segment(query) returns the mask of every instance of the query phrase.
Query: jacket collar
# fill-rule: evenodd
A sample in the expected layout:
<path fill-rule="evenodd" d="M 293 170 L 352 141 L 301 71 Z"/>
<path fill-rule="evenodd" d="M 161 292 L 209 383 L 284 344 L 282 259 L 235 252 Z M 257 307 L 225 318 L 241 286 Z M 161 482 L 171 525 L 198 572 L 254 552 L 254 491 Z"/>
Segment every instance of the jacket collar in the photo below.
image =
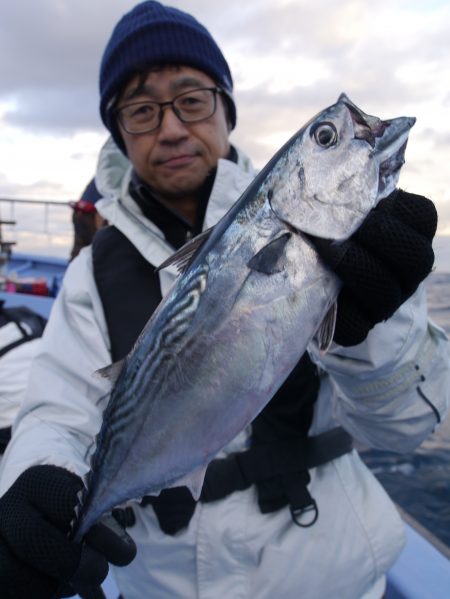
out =
<path fill-rule="evenodd" d="M 133 170 L 129 161 L 117 147 L 110 137 L 104 145 L 100 152 L 96 176 L 96 185 L 102 197 L 96 204 L 97 211 L 111 224 L 117 227 L 124 235 L 130 239 L 138 250 L 148 261 L 157 266 L 173 254 L 174 247 L 166 238 L 163 231 L 153 221 L 146 217 L 141 207 L 130 193 L 130 185 L 133 175 Z M 220 159 L 213 183 L 202 225 L 203 230 L 215 225 L 238 198 L 254 177 L 256 173 L 248 157 L 239 150 L 235 150 L 237 154 L 237 163 L 224 159 Z M 170 273 L 171 267 L 165 269 Z"/>

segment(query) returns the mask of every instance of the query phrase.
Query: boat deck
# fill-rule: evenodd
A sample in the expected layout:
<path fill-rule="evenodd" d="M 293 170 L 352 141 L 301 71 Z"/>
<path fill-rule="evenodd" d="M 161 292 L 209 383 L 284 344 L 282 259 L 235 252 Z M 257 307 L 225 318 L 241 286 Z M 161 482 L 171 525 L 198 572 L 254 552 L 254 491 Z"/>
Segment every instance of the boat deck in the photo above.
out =
<path fill-rule="evenodd" d="M 4 301 L 6 306 L 26 305 L 48 319 L 52 304 L 60 288 L 64 274 L 68 263 L 67 259 L 55 257 L 41 256 L 23 253 L 13 253 L 8 262 L 6 269 L 7 282 L 6 286 L 10 291 L 4 289 L 0 290 L 0 300 Z M 38 283 L 45 279 L 48 295 L 32 293 L 32 280 Z M 26 293 L 22 291 L 28 287 L 31 291 Z M 13 291 L 14 288 L 23 290 L 21 291 Z M 13 281 L 17 281 L 19 285 L 14 285 Z M 42 287 L 37 290 L 42 291 Z"/>

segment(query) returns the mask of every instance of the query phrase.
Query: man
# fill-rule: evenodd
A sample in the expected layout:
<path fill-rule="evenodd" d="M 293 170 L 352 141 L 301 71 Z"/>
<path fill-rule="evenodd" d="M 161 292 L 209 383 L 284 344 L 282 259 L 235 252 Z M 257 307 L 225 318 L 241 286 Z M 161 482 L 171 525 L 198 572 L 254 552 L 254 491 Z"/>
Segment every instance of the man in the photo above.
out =
<path fill-rule="evenodd" d="M 153 270 L 189 238 L 216 223 L 255 175 L 249 160 L 229 143 L 228 133 L 237 124 L 231 75 L 223 55 L 205 28 L 187 14 L 152 1 L 139 4 L 117 24 L 103 56 L 100 78 L 101 115 L 115 142 L 108 140 L 100 156 L 96 182 L 102 197 L 96 208 L 110 223 L 70 266 L 45 333 L 42 350 L 32 368 L 29 391 L 5 458 L 0 494 L 0 584 L 4 598 L 51 597 L 58 587 L 61 594 L 98 584 L 107 573 L 106 561 L 126 567 L 113 569 L 124 599 L 178 599 L 335 597 L 377 599 L 383 595 L 385 575 L 403 547 L 402 523 L 388 497 L 348 444 L 348 436 L 338 424 L 367 445 L 408 452 L 432 432 L 447 409 L 449 387 L 448 346 L 444 334 L 427 320 L 422 282 L 433 262 L 431 243 L 436 227 L 436 214 L 430 200 L 400 191 L 384 200 L 353 237 L 337 272 L 345 283 L 339 302 L 337 327 L 332 348 L 322 357 L 313 345 L 251 428 L 241 432 L 209 467 L 201 500 L 196 504 L 185 488 L 163 491 L 160 497 L 136 501 L 116 515 L 137 546 L 137 556 L 123 529 L 94 525 L 80 548 L 67 538 L 81 478 L 89 470 L 86 455 L 100 426 L 106 387 L 91 373 L 125 356 L 148 318 L 174 280 L 168 272 Z M 318 442 L 322 455 L 319 465 L 286 473 L 281 457 L 272 478 L 238 486 L 234 475 L 235 455 L 271 442 L 275 452 L 284 440 L 305 448 L 305 463 L 308 467 L 311 445 Z M 328 431 L 337 431 L 336 447 L 326 440 Z M 394 290 L 396 299 L 386 309 L 386 293 Z M 264 470 L 265 464 L 254 460 L 255 470 Z M 416 268 L 407 268 L 412 254 Z M 389 277 L 389 291 L 380 284 Z"/>

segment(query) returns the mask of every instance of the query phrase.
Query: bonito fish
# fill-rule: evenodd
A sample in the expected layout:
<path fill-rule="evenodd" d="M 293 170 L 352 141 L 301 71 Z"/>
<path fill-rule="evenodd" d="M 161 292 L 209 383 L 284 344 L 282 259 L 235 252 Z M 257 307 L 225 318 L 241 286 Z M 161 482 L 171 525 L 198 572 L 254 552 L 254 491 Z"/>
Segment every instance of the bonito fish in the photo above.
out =
<path fill-rule="evenodd" d="M 92 461 L 92 466 L 74 537 L 79 540 L 102 515 L 124 502 L 174 486 L 187 485 L 198 498 L 206 466 L 216 454 L 256 417 L 285 380 L 314 337 L 319 338 L 324 350 L 333 336 L 332 315 L 341 284 L 337 276 L 322 263 L 308 236 L 339 240 L 349 238 L 380 199 L 395 189 L 409 132 L 416 119 L 403 117 L 385 121 L 365 114 L 342 93 L 337 102 L 314 117 L 282 147 L 218 224 L 179 251 L 171 260 L 180 266 L 182 273 L 143 330 L 132 351 L 123 362 L 105 412 Z"/>

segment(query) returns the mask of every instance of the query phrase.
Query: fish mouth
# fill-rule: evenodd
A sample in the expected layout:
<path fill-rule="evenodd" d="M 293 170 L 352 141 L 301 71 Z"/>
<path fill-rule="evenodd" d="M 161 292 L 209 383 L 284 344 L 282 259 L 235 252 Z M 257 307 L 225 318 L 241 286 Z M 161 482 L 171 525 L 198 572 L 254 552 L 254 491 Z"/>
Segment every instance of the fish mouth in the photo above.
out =
<path fill-rule="evenodd" d="M 379 167 L 379 194 L 396 183 L 401 168 L 405 161 L 404 156 L 410 130 L 417 120 L 413 117 L 400 117 L 388 120 L 383 120 L 377 117 L 362 112 L 345 94 L 341 94 L 337 102 L 343 102 L 349 111 L 352 119 L 356 139 L 365 140 L 373 149 L 373 157 L 377 160 Z"/>
<path fill-rule="evenodd" d="M 378 198 L 384 197 L 394 190 L 397 184 L 399 177 L 401 168 L 405 161 L 405 152 L 408 140 L 409 131 L 416 121 L 415 117 L 400 117 L 387 121 L 383 121 L 386 125 L 386 129 L 382 136 L 376 140 L 375 147 L 375 155 L 379 163 L 379 167 Z"/>
<path fill-rule="evenodd" d="M 401 168 L 405 162 L 405 152 L 407 144 L 406 140 L 399 148 L 382 162 L 381 162 L 379 167 L 380 177 L 386 178 L 384 177 L 395 175 Z"/>

